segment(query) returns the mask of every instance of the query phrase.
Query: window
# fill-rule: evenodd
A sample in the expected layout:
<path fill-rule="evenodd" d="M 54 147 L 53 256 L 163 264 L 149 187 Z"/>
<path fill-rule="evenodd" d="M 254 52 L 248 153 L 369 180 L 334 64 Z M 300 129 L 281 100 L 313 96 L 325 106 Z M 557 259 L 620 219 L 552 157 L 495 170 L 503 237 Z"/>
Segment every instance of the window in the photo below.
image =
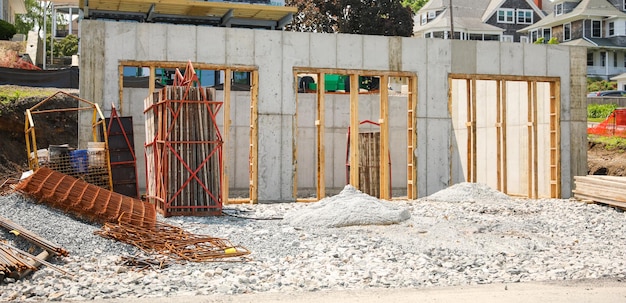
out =
<path fill-rule="evenodd" d="M 601 37 L 601 21 L 597 20 L 592 20 L 591 25 L 591 36 L 594 37 L 598 38 Z"/>
<path fill-rule="evenodd" d="M 520 43 L 529 43 L 529 38 L 526 36 L 520 36 Z"/>
<path fill-rule="evenodd" d="M 587 66 L 593 66 L 594 64 L 594 53 L 590 52 L 591 53 L 587 53 Z"/>
<path fill-rule="evenodd" d="M 571 38 L 571 23 L 567 23 L 563 25 L 563 33 L 564 41 L 569 41 Z"/>
<path fill-rule="evenodd" d="M 504 42 L 513 42 L 513 36 L 511 35 L 502 35 L 501 37 L 501 41 Z"/>
<path fill-rule="evenodd" d="M 421 19 L 421 25 L 423 25 L 427 23 L 427 14 L 422 14 Z"/>
<path fill-rule="evenodd" d="M 615 34 L 615 26 L 614 22 L 609 22 L 608 25 L 608 36 L 614 36 Z"/>
<path fill-rule="evenodd" d="M 617 67 L 617 53 L 615 52 L 613 52 L 613 67 Z"/>
<path fill-rule="evenodd" d="M 601 57 L 601 66 L 604 67 L 606 66 L 606 60 L 607 56 L 606 52 L 602 52 L 600 53 Z"/>
<path fill-rule="evenodd" d="M 537 41 L 538 37 L 539 37 L 538 34 L 538 30 L 534 30 L 530 32 L 530 41 L 533 42 Z"/>
<path fill-rule="evenodd" d="M 558 16 L 562 14 L 563 14 L 563 3 L 559 3 L 555 5 L 554 10 L 555 15 Z"/>
<path fill-rule="evenodd" d="M 497 15 L 497 22 L 500 23 L 514 23 L 514 10 L 512 9 L 499 9 Z"/>
<path fill-rule="evenodd" d="M 517 11 L 517 23 L 520 24 L 532 24 L 533 22 L 533 10 L 519 9 Z"/>
<path fill-rule="evenodd" d="M 551 38 L 551 28 L 544 28 L 543 31 L 543 35 L 544 39 L 546 42 L 550 40 Z"/>
<path fill-rule="evenodd" d="M 428 19 L 432 19 L 436 17 L 436 12 L 434 11 L 429 11 L 428 14 Z"/>

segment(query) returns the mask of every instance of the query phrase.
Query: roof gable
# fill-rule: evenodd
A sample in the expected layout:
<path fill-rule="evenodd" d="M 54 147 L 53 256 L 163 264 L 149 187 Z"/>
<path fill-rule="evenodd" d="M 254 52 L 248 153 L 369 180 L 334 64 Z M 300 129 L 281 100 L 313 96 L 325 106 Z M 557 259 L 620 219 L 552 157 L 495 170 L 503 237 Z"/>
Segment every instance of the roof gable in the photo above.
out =
<path fill-rule="evenodd" d="M 542 18 L 546 16 L 542 10 L 538 8 L 534 1 L 530 0 L 491 0 L 491 2 L 485 11 L 482 17 L 482 22 L 486 22 L 501 8 L 508 8 L 506 4 L 511 5 L 509 4 L 513 2 L 527 3 L 525 4 Z"/>
<path fill-rule="evenodd" d="M 550 27 L 579 20 L 588 19 L 592 17 L 602 17 L 606 18 L 619 17 L 626 18 L 626 14 L 615 7 L 613 4 L 606 0 L 583 0 L 571 11 L 557 16 L 551 14 L 540 21 L 519 31 L 523 32 L 544 27 Z"/>

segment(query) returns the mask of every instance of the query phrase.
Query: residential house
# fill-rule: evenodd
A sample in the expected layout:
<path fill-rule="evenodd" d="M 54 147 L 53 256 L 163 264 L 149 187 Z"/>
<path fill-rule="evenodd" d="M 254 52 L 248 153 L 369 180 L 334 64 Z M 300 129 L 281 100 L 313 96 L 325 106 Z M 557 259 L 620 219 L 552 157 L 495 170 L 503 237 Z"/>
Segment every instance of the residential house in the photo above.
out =
<path fill-rule="evenodd" d="M 24 0 L 0 0 L 0 19 L 12 24 L 15 24 L 15 18 L 16 14 L 25 14 L 26 10 Z"/>
<path fill-rule="evenodd" d="M 587 76 L 601 78 L 607 80 L 626 71 L 626 1 L 622 0 L 554 0 L 553 12 L 540 21 L 522 29 L 520 33 L 527 35 L 530 41 L 536 41 L 539 37 L 544 37 L 544 41 L 548 41 L 550 37 L 554 37 L 563 45 L 575 45 L 587 47 Z"/>
<path fill-rule="evenodd" d="M 442 38 L 446 39 L 451 37 L 451 28 L 454 28 L 454 39 L 469 40 L 492 40 L 510 42 L 528 42 L 528 35 L 522 35 L 517 31 L 541 20 L 546 14 L 541 10 L 542 0 L 431 0 L 418 11 L 415 18 L 414 36 L 428 38 Z M 449 8 L 452 1 L 452 9 Z"/>

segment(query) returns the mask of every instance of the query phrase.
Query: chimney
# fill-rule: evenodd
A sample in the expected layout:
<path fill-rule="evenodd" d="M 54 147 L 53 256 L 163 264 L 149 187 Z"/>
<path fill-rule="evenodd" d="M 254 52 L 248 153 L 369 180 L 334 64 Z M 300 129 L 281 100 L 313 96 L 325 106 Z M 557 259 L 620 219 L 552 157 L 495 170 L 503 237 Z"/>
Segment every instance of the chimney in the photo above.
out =
<path fill-rule="evenodd" d="M 542 10 L 542 4 L 543 0 L 534 0 L 534 2 L 539 9 Z"/>

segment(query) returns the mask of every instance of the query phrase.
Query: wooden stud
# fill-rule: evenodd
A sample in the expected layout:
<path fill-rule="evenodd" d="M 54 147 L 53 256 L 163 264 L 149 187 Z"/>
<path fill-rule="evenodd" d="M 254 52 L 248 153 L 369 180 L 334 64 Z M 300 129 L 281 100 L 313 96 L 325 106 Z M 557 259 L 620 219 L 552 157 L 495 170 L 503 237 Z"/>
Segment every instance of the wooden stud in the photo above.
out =
<path fill-rule="evenodd" d="M 355 74 L 368 77 L 371 76 L 378 76 L 401 77 L 413 77 L 417 75 L 413 72 L 391 71 L 370 70 L 348 69 L 324 68 L 297 67 L 296 67 L 292 68 L 296 73 L 311 74 L 321 73 L 328 74 L 333 74 L 350 75 Z"/>
<path fill-rule="evenodd" d="M 123 105 L 124 83 L 123 79 L 124 77 L 124 66 L 120 65 L 118 67 L 118 85 L 119 105 L 119 114 L 122 115 L 123 111 Z"/>
<path fill-rule="evenodd" d="M 408 86 L 409 92 L 407 106 L 407 199 L 417 199 L 417 169 L 415 152 L 417 145 L 416 119 L 418 86 L 416 75 L 409 76 L 409 82 Z"/>
<path fill-rule="evenodd" d="M 502 121 L 502 106 L 501 89 L 502 81 L 498 80 L 496 82 L 496 145 L 496 149 L 497 185 L 497 190 L 502 191 L 502 168 L 504 164 L 502 161 L 502 152 L 503 148 L 502 135 L 502 130 L 503 126 Z"/>
<path fill-rule="evenodd" d="M 221 165 L 223 169 L 222 176 L 222 198 L 225 204 L 230 203 L 229 194 L 229 178 L 230 172 L 229 157 L 229 148 L 231 139 L 230 137 L 231 115 L 231 84 L 232 72 L 229 68 L 224 71 L 225 75 L 223 89 L 223 139 Z"/>
<path fill-rule="evenodd" d="M 325 187 L 325 141 L 324 137 L 325 131 L 325 73 L 319 73 L 318 76 L 317 99 L 317 112 L 316 139 L 317 150 L 316 154 L 317 158 L 317 166 L 316 191 L 317 199 L 322 199 L 326 196 Z"/>
<path fill-rule="evenodd" d="M 293 73 L 294 81 L 293 89 L 295 93 L 295 111 L 293 119 L 293 135 L 294 139 L 292 142 L 292 156 L 293 178 L 292 195 L 297 202 L 298 198 L 298 168 L 297 164 L 298 154 L 297 144 L 298 132 L 298 108 L 300 100 L 299 99 L 298 87 L 299 83 L 298 78 L 298 73 L 295 72 Z"/>
<path fill-rule="evenodd" d="M 532 117 L 532 125 L 533 135 L 532 133 L 533 141 L 533 161 L 532 165 L 533 173 L 533 198 L 537 199 L 538 197 L 538 150 L 538 100 L 537 81 L 532 81 L 532 110 L 533 108 Z"/>
<path fill-rule="evenodd" d="M 471 112 L 471 140 L 472 144 L 471 149 L 472 149 L 471 158 L 471 165 L 472 169 L 471 182 L 477 182 L 477 130 L 476 132 L 477 110 L 476 106 L 477 100 L 477 79 L 473 78 L 471 81 L 471 106 L 469 109 Z"/>
<path fill-rule="evenodd" d="M 561 198 L 561 176 L 560 153 L 560 82 L 550 82 L 550 171 L 550 177 L 551 187 L 550 194 L 551 198 Z"/>
<path fill-rule="evenodd" d="M 389 110 L 388 87 L 389 80 L 387 75 L 382 75 L 379 82 L 380 92 L 380 118 L 379 122 L 380 126 L 380 157 L 379 168 L 380 190 L 380 199 L 390 200 L 391 198 L 389 175 L 390 170 L 389 157 Z"/>
<path fill-rule="evenodd" d="M 359 188 L 359 154 L 358 145 L 359 123 L 358 97 L 359 91 L 359 74 L 351 74 L 350 79 L 350 144 L 349 148 L 350 152 L 350 184 L 357 189 Z"/>
<path fill-rule="evenodd" d="M 528 175 L 527 186 L 527 194 L 529 198 L 533 197 L 533 147 L 533 107 L 532 109 L 533 102 L 532 81 L 526 81 L 527 85 L 527 171 Z"/>
<path fill-rule="evenodd" d="M 249 151 L 250 159 L 250 203 L 258 203 L 258 145 L 257 147 L 258 139 L 258 81 L 259 79 L 258 70 L 251 71 L 251 104 L 250 125 L 251 129 L 250 144 L 250 153 Z"/>
<path fill-rule="evenodd" d="M 507 156 L 507 101 L 507 80 L 498 80 L 502 82 L 501 87 L 501 109 L 502 113 L 501 118 L 502 127 L 501 129 L 502 139 L 501 137 L 502 149 L 501 157 L 502 161 L 502 187 L 501 191 L 504 193 L 508 193 L 508 179 Z"/>

